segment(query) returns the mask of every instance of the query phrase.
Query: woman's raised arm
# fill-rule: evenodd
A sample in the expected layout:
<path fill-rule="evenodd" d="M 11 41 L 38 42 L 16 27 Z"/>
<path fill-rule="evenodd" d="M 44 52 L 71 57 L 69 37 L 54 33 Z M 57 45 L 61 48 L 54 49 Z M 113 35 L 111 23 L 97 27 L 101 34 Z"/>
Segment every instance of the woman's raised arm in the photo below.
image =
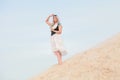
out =
<path fill-rule="evenodd" d="M 45 22 L 50 26 L 53 24 L 49 22 L 50 17 L 52 17 L 54 15 L 52 14 L 48 16 Z"/>

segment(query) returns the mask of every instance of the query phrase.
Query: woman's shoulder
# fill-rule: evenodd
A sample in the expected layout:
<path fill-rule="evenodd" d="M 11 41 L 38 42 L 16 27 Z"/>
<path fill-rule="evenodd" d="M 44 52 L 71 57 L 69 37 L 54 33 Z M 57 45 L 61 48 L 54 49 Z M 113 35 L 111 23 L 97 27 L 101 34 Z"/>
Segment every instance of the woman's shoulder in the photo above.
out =
<path fill-rule="evenodd" d="M 58 26 L 61 26 L 61 23 L 58 23 Z"/>

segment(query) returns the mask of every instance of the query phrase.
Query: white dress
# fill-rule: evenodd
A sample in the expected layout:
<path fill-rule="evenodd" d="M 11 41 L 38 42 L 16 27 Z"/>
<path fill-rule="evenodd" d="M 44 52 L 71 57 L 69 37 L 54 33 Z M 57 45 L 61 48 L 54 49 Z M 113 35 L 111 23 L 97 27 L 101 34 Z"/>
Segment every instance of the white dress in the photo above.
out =
<path fill-rule="evenodd" d="M 67 52 L 64 46 L 63 41 L 60 34 L 56 34 L 56 33 L 52 35 L 51 38 L 51 44 L 52 50 L 53 52 L 57 51 L 61 51 L 60 52 L 62 56 L 67 54 Z M 58 23 L 57 23 L 53 26 L 52 27 L 54 30 L 58 25 Z"/>

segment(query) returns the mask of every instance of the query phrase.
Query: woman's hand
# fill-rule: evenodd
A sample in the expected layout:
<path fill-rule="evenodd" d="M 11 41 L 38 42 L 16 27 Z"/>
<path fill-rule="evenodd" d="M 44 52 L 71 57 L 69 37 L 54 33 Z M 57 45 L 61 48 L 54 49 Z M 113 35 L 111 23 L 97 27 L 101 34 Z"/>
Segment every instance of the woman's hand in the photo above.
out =
<path fill-rule="evenodd" d="M 51 17 L 55 15 L 53 14 L 52 14 L 48 16 L 50 16 Z"/>
<path fill-rule="evenodd" d="M 51 28 L 51 31 L 58 33 L 56 34 L 61 34 L 62 32 L 62 26 L 59 26 L 59 30 L 58 31 L 52 28 L 51 26 L 50 30 Z"/>
<path fill-rule="evenodd" d="M 51 26 L 51 29 L 50 27 L 51 31 L 55 31 L 54 30 Z"/>

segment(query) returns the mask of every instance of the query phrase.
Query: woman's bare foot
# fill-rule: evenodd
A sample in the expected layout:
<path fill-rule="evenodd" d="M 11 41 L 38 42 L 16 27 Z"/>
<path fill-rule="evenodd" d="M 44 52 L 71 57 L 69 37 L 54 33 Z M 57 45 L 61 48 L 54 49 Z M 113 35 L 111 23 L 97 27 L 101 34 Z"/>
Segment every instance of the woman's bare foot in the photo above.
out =
<path fill-rule="evenodd" d="M 62 65 L 62 61 L 61 61 L 57 63 L 60 65 Z"/>

